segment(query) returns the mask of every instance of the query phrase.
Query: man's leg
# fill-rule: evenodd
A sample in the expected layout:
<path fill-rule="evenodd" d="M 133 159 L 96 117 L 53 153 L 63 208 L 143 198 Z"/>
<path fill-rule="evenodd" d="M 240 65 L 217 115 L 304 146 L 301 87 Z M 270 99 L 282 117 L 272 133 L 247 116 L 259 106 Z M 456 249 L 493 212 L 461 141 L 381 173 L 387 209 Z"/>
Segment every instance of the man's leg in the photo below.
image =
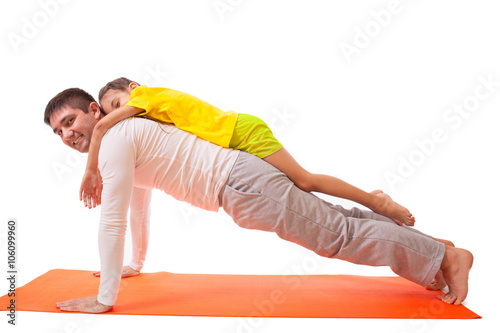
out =
<path fill-rule="evenodd" d="M 368 217 L 368 213 L 356 209 L 348 211 L 328 203 L 309 193 L 301 191 L 280 171 L 256 157 L 242 152 L 233 168 L 232 172 L 220 197 L 223 208 L 241 227 L 275 232 L 279 237 L 293 242 L 312 250 L 322 256 L 341 259 L 355 263 L 374 266 L 389 266 L 399 275 L 424 286 L 430 283 L 440 268 L 445 251 L 445 246 L 426 235 L 406 227 L 401 227 L 391 221 L 386 223 Z"/>
<path fill-rule="evenodd" d="M 361 209 L 356 207 L 350 208 L 352 209 L 347 209 L 339 205 L 335 205 L 327 201 L 324 202 L 342 214 L 347 217 L 364 218 L 393 223 L 395 223 L 393 220 L 387 217 L 366 209 Z"/>
<path fill-rule="evenodd" d="M 374 220 L 382 222 L 385 222 L 397 225 L 397 223 L 391 219 L 387 217 L 374 212 L 370 210 L 362 209 L 356 207 L 350 208 L 352 209 L 347 209 L 339 205 L 335 205 L 323 200 L 325 204 L 336 210 L 340 213 L 347 217 L 352 217 L 362 219 L 367 219 Z M 432 238 L 444 244 L 453 246 L 453 243 L 447 240 L 438 239 L 424 233 L 412 227 L 406 226 L 404 225 L 400 227 L 407 229 L 409 231 L 414 232 L 426 237 Z"/>

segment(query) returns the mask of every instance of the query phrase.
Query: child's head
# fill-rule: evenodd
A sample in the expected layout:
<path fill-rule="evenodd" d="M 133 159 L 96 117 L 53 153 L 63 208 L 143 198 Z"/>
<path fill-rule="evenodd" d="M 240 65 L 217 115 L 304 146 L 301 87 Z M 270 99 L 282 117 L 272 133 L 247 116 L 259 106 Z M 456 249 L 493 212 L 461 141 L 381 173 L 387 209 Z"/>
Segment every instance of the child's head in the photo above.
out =
<path fill-rule="evenodd" d="M 99 102 L 103 111 L 107 114 L 120 107 L 126 104 L 129 100 L 131 91 L 135 88 L 139 86 L 139 84 L 124 77 L 122 77 L 109 82 L 99 91 Z"/>

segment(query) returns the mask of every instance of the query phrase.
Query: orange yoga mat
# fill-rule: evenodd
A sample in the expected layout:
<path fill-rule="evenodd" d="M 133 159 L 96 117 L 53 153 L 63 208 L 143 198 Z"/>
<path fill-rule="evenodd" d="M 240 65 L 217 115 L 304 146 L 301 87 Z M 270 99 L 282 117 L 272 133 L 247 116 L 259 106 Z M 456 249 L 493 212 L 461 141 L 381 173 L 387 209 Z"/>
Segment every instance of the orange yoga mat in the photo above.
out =
<path fill-rule="evenodd" d="M 464 319 L 481 318 L 464 306 L 447 305 L 436 298 L 442 292 L 433 292 L 399 277 L 378 277 L 335 275 L 236 275 L 182 274 L 163 272 L 156 273 L 143 273 L 136 277 L 122 279 L 117 303 L 108 314 L 188 316 L 255 317 L 367 318 L 441 318 Z M 56 302 L 82 297 L 96 296 L 98 290 L 99 280 L 89 271 L 55 269 L 48 272 L 16 290 L 16 311 L 62 312 L 54 306 Z M 0 308 L 5 312 L 10 300 L 6 294 L 0 300 Z"/>

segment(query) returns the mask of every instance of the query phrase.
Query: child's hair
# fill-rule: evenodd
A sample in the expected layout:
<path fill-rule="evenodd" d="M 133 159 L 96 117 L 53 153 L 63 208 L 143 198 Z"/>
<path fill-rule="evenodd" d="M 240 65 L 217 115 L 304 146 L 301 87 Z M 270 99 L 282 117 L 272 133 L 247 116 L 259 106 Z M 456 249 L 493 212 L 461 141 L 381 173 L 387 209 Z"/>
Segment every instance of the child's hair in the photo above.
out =
<path fill-rule="evenodd" d="M 103 87 L 100 89 L 98 97 L 99 101 L 100 104 L 102 99 L 102 98 L 105 94 L 107 92 L 110 90 L 118 90 L 125 91 L 127 90 L 130 83 L 134 82 L 136 82 L 124 77 L 120 77 L 120 78 L 113 80 L 109 82 Z"/>
<path fill-rule="evenodd" d="M 55 112 L 59 111 L 62 107 L 68 106 L 72 108 L 76 108 L 82 110 L 84 113 L 88 113 L 88 108 L 91 103 L 96 101 L 90 94 L 83 90 L 79 88 L 69 88 L 59 93 L 50 100 L 46 107 L 44 115 L 44 122 L 50 126 L 50 118 Z"/>

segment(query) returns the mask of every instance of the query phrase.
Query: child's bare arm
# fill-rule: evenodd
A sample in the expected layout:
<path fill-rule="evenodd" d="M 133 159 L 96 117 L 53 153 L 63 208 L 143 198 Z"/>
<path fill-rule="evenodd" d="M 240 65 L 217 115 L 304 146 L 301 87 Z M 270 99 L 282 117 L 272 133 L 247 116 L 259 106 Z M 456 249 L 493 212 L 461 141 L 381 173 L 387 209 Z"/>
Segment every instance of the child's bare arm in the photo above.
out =
<path fill-rule="evenodd" d="M 94 128 L 90 144 L 85 174 L 80 189 L 80 200 L 83 200 L 86 207 L 92 208 L 100 204 L 101 185 L 100 178 L 98 171 L 98 156 L 101 142 L 103 137 L 107 130 L 120 121 L 133 116 L 144 110 L 129 106 L 123 106 L 110 113 L 99 121 Z"/>

